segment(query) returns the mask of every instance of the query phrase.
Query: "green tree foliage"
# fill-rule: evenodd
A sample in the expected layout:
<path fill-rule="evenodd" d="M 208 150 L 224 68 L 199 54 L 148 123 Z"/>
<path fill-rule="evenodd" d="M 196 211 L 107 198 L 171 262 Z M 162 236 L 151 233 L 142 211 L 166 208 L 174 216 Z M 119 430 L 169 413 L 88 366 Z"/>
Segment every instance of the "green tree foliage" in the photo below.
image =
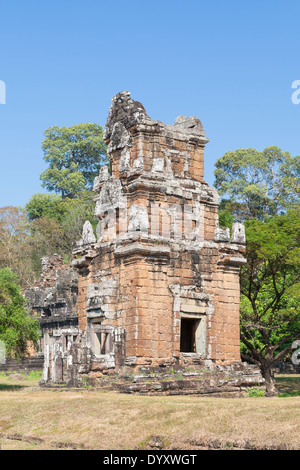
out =
<path fill-rule="evenodd" d="M 65 246 L 64 233 L 58 221 L 54 219 L 50 219 L 42 217 L 31 222 L 30 227 L 30 238 L 29 242 L 30 252 L 30 259 L 31 269 L 36 280 L 41 274 L 41 258 L 55 254 L 65 255 L 62 245 Z"/>
<path fill-rule="evenodd" d="M 300 274 L 299 231 L 300 157 L 291 157 L 289 153 L 283 152 L 277 147 L 271 146 L 260 152 L 254 149 L 241 149 L 227 153 L 216 162 L 215 185 L 222 197 L 219 211 L 220 225 L 230 227 L 233 220 L 245 221 L 246 233 L 246 253 L 247 263 L 241 270 L 241 347 L 243 358 L 260 366 L 262 373 L 266 380 L 267 390 L 271 393 L 275 392 L 272 370 L 274 363 L 284 358 L 291 350 L 293 340 L 300 337 L 300 327 L 299 323 L 300 313 Z"/>
<path fill-rule="evenodd" d="M 17 275 L 23 287 L 30 285 L 34 280 L 34 273 L 32 272 L 31 259 L 31 246 L 30 225 L 25 211 L 16 207 L 11 206 L 0 208 L 0 269 L 7 267 Z"/>
<path fill-rule="evenodd" d="M 277 147 L 271 146 L 266 148 L 261 152 L 251 148 L 228 152 L 216 162 L 215 179 L 214 184 L 222 198 L 223 209 L 229 210 L 237 220 L 247 220 L 252 218 L 263 220 L 270 216 L 274 216 L 287 210 L 295 205 L 299 204 L 299 195 L 300 157 L 292 158 L 288 152 L 283 152 Z"/>
<path fill-rule="evenodd" d="M 25 210 L 14 207 L 6 207 L 0 208 L 0 268 L 7 267 L 17 274 L 23 288 L 32 284 L 40 274 L 41 268 L 40 258 L 57 253 L 63 255 L 66 260 L 71 258 L 73 243 L 81 237 L 83 223 L 88 219 L 95 228 L 93 192 L 91 190 L 95 176 L 98 174 L 100 166 L 107 163 L 106 147 L 103 141 L 103 129 L 97 124 L 87 123 L 66 127 L 53 126 L 45 131 L 45 138 L 42 145 L 45 160 L 48 164 L 48 168 L 41 175 L 44 187 L 59 194 L 47 193 L 34 194 L 25 206 Z"/>
<path fill-rule="evenodd" d="M 234 216 L 229 212 L 231 211 L 225 210 L 220 208 L 219 213 L 219 225 L 222 227 L 227 227 L 231 230 L 233 222 L 234 222 Z"/>
<path fill-rule="evenodd" d="M 39 193 L 33 195 L 29 201 L 25 206 L 25 209 L 29 220 L 32 221 L 36 219 L 43 218 L 54 219 L 59 221 L 62 219 L 63 215 L 62 197 L 58 194 L 44 193 Z"/>
<path fill-rule="evenodd" d="M 283 215 L 270 219 L 266 222 L 254 220 L 245 222 L 247 239 L 246 252 L 247 264 L 241 269 L 241 327 L 242 353 L 245 359 L 259 365 L 266 380 L 267 390 L 272 393 L 275 389 L 272 377 L 272 366 L 291 351 L 292 342 L 300 336 L 300 209 L 294 209 Z"/>
<path fill-rule="evenodd" d="M 281 196 L 285 201 L 285 206 L 291 207 L 296 204 L 299 205 L 300 199 L 300 156 L 297 156 L 292 159 L 288 159 L 285 165 L 282 165 L 281 170 L 281 176 L 280 180 L 282 189 L 281 190 Z"/>
<path fill-rule="evenodd" d="M 44 160 L 48 163 L 49 167 L 41 174 L 41 178 L 43 185 L 47 190 L 56 192 L 61 194 L 62 198 L 67 197 L 74 197 L 85 189 L 91 189 L 95 177 L 98 173 L 101 165 L 107 163 L 106 147 L 103 141 L 103 131 L 102 127 L 94 123 L 83 123 L 67 127 L 61 127 L 55 126 L 47 129 L 44 134 L 45 136 L 42 146 L 44 153 Z"/>
<path fill-rule="evenodd" d="M 40 335 L 40 327 L 37 319 L 30 317 L 26 307 L 26 302 L 21 293 L 21 289 L 18 283 L 17 276 L 12 273 L 8 268 L 0 269 L 0 340 L 4 342 L 7 356 L 11 356 L 19 359 L 28 353 L 29 348 L 33 346 L 37 351 Z"/>
<path fill-rule="evenodd" d="M 98 222 L 94 214 L 95 210 L 94 195 L 93 191 L 84 191 L 75 199 L 64 199 L 62 203 L 64 212 L 64 216 L 61 225 L 70 255 L 71 255 L 72 247 L 73 243 L 81 238 L 83 225 L 85 221 L 89 220 L 94 228 L 94 231 Z"/>
<path fill-rule="evenodd" d="M 66 260 L 71 258 L 72 254 L 73 243 L 81 238 L 83 223 L 88 219 L 95 226 L 97 221 L 94 216 L 94 212 L 95 204 L 93 200 L 94 192 L 85 190 L 73 198 L 63 197 L 59 195 L 47 194 L 37 194 L 32 197 L 25 207 L 28 217 L 31 221 L 30 226 L 32 258 L 34 272 L 38 275 L 41 267 L 40 260 L 43 256 L 49 256 L 55 253 L 64 256 Z"/>

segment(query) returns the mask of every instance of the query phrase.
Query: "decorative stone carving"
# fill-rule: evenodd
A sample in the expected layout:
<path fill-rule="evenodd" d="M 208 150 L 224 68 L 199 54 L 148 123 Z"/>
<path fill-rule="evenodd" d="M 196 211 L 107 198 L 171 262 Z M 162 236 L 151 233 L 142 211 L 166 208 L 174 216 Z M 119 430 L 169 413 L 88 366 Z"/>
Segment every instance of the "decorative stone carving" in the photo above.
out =
<path fill-rule="evenodd" d="M 230 238 L 230 229 L 226 227 L 216 227 L 215 231 L 214 240 L 214 241 L 219 242 L 229 242 Z"/>
<path fill-rule="evenodd" d="M 140 206 L 136 205 L 132 205 L 129 210 L 129 224 L 128 228 L 129 232 L 139 231 L 144 232 L 148 232 L 149 226 L 149 222 L 147 208 L 145 207 Z"/>
<path fill-rule="evenodd" d="M 82 239 L 82 244 L 84 245 L 88 245 L 92 244 L 96 242 L 96 237 L 95 237 L 91 223 L 88 221 L 87 220 L 84 224 L 83 228 Z"/>
<path fill-rule="evenodd" d="M 245 232 L 245 228 L 243 224 L 241 223 L 233 223 L 232 229 L 232 233 L 230 241 L 233 243 L 244 245 L 245 245 L 246 241 Z"/>

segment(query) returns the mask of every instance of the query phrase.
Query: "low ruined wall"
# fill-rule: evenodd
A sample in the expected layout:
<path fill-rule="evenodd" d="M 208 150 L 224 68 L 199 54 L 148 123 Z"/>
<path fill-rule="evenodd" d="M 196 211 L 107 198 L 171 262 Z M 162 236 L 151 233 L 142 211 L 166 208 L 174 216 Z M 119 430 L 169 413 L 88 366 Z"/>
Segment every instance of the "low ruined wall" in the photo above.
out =
<path fill-rule="evenodd" d="M 37 370 L 41 370 L 43 369 L 44 357 L 42 356 L 38 356 L 34 357 L 23 358 L 20 362 L 13 359 L 7 359 L 5 364 L 0 364 L 0 371 L 24 371 Z"/>
<path fill-rule="evenodd" d="M 250 388 L 257 388 L 264 389 L 264 380 L 256 367 L 243 363 L 239 363 L 228 367 L 216 367 L 211 370 L 207 370 L 196 368 L 192 371 L 179 366 L 175 368 L 169 368 L 165 370 L 157 368 L 142 368 L 134 374 L 126 373 L 114 376 L 105 375 L 91 372 L 83 378 L 83 383 L 98 388 L 115 390 L 121 393 L 144 395 L 200 395 L 204 396 L 237 397 L 247 395 Z"/>
<path fill-rule="evenodd" d="M 273 370 L 275 374 L 300 374 L 300 365 L 293 364 L 292 362 L 286 362 L 282 361 L 275 364 L 275 366 Z"/>

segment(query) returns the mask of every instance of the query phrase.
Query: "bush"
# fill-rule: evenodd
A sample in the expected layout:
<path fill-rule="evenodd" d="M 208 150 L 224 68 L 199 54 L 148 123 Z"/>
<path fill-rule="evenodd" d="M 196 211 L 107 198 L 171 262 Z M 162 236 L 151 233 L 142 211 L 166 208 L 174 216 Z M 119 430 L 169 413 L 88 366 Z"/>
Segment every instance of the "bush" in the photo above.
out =
<path fill-rule="evenodd" d="M 7 356 L 19 359 L 28 353 L 29 346 L 33 346 L 37 351 L 38 347 L 38 341 L 40 337 L 40 329 L 38 320 L 30 316 L 26 304 L 26 300 L 22 295 L 20 285 L 19 287 L 17 276 L 11 272 L 8 268 L 0 269 L 0 341 L 4 341 Z"/>

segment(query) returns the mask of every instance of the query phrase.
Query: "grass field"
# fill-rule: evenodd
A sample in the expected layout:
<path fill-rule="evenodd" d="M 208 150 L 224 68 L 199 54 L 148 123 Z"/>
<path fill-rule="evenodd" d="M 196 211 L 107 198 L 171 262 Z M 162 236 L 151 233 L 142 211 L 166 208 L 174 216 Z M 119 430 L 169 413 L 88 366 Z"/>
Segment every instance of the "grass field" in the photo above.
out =
<path fill-rule="evenodd" d="M 277 449 L 300 449 L 300 376 L 279 376 L 276 381 L 280 396 L 273 398 L 256 396 L 241 398 L 216 398 L 193 396 L 142 396 L 126 395 L 108 391 L 97 391 L 88 389 L 72 390 L 58 390 L 40 389 L 37 384 L 41 374 L 36 372 L 26 375 L 22 374 L 0 375 L 0 441 L 2 450 L 45 449 L 83 449 L 112 450 L 147 449 L 151 436 L 159 436 L 164 449 L 240 448 Z"/>

